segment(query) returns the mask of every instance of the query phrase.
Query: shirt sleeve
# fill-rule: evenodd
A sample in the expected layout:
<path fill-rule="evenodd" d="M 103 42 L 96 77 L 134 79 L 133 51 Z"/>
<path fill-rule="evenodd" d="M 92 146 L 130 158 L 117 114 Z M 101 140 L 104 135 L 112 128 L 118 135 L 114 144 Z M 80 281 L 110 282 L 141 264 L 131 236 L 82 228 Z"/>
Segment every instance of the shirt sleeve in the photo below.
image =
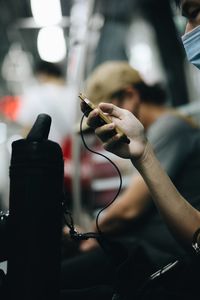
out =
<path fill-rule="evenodd" d="M 191 144 L 190 140 L 191 136 L 191 126 L 187 122 L 183 120 L 179 117 L 171 116 L 165 116 L 157 120 L 151 127 L 147 134 L 149 140 L 153 146 L 156 155 L 162 166 L 168 174 L 172 179 L 175 177 L 181 166 L 187 158 L 191 150 Z"/>

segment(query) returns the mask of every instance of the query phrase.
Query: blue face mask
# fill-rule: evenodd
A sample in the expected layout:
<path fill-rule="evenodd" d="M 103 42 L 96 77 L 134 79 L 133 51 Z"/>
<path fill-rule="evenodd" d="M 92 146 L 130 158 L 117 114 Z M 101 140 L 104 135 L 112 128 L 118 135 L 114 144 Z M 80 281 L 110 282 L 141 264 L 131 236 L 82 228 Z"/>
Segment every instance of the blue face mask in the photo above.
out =
<path fill-rule="evenodd" d="M 187 56 L 188 60 L 199 69 L 200 69 L 200 26 L 197 26 L 196 28 L 189 32 L 185 34 L 182 38 L 183 43 Z"/>

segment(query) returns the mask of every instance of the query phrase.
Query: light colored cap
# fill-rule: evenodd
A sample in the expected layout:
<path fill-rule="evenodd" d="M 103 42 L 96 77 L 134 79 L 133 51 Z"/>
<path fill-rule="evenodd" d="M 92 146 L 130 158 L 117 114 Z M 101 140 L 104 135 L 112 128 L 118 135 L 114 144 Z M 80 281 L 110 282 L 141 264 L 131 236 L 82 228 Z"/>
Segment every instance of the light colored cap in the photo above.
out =
<path fill-rule="evenodd" d="M 135 83 L 143 82 L 143 81 L 138 71 L 134 69 L 130 66 L 128 62 L 124 61 L 108 61 L 98 66 L 91 74 L 86 81 L 85 91 L 84 92 L 88 99 L 90 99 L 94 104 L 98 104 L 101 102 L 109 102 L 111 97 L 113 93 L 117 92 Z"/>

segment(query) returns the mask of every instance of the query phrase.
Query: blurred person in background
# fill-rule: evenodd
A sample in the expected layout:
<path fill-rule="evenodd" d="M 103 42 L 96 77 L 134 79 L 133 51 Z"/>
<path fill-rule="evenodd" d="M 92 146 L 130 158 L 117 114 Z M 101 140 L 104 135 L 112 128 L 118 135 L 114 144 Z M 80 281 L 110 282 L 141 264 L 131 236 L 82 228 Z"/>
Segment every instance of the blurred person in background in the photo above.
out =
<path fill-rule="evenodd" d="M 103 101 L 110 102 L 128 111 L 139 119 L 143 125 L 147 136 L 161 164 L 183 196 L 195 206 L 200 204 L 198 196 L 200 192 L 199 179 L 200 165 L 199 150 L 200 130 L 194 122 L 171 108 L 165 105 L 166 95 L 163 89 L 159 85 L 151 86 L 146 85 L 137 71 L 132 68 L 127 62 L 114 61 L 104 63 L 95 69 L 86 82 L 86 96 L 93 102 L 97 104 Z M 102 232 L 111 238 L 123 244 L 132 258 L 128 270 L 134 270 L 137 264 L 141 264 L 139 269 L 144 276 L 178 257 L 182 257 L 186 254 L 171 235 L 156 209 L 147 186 L 140 174 L 136 172 L 129 185 L 121 195 L 100 215 L 99 226 Z M 62 269 L 62 286 L 66 288 L 79 288 L 94 285 L 100 283 L 110 283 L 114 275 L 113 267 L 108 258 L 99 247 L 94 238 L 81 242 L 80 249 L 84 254 L 63 262 Z M 134 257 L 138 245 L 146 252 L 138 260 Z M 95 221 L 91 227 L 91 231 L 97 231 Z M 151 266 L 147 263 L 145 257 L 149 258 Z M 90 270 L 86 275 L 85 268 Z M 135 277 L 128 273 L 130 278 Z"/>
<path fill-rule="evenodd" d="M 75 103 L 76 95 L 76 91 L 72 86 L 68 86 L 65 79 L 65 75 L 60 65 L 43 61 L 39 61 L 35 67 L 35 74 L 36 84 L 27 87 L 21 99 L 17 115 L 16 120 L 24 129 L 24 133 L 27 133 L 40 113 L 45 113 L 50 115 L 52 119 L 52 123 L 49 138 L 50 139 L 60 144 L 61 148 L 65 143 L 66 138 L 72 134 L 75 121 L 76 107 Z"/>
<path fill-rule="evenodd" d="M 49 135 L 49 139 L 59 144 L 62 149 L 65 167 L 64 182 L 65 191 L 67 192 L 68 204 L 71 205 L 72 199 L 72 190 L 71 186 L 72 178 L 72 137 L 75 125 L 77 101 L 77 93 L 76 88 L 72 85 L 68 85 L 62 66 L 61 65 L 44 61 L 39 61 L 35 66 L 35 84 L 26 88 L 24 93 L 21 97 L 16 115 L 16 122 L 22 126 L 22 135 L 26 136 L 39 114 L 44 113 L 48 114 L 52 118 L 51 129 Z"/>

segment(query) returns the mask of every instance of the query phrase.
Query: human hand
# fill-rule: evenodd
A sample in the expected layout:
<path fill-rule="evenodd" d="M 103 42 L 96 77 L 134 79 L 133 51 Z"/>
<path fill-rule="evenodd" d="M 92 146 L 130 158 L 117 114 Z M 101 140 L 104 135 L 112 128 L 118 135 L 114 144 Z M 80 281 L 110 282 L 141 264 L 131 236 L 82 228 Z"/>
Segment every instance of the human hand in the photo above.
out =
<path fill-rule="evenodd" d="M 87 123 L 91 128 L 95 129 L 95 133 L 101 140 L 105 149 L 123 158 L 137 159 L 141 158 L 144 153 L 147 142 L 144 132 L 144 127 L 140 122 L 131 112 L 124 109 L 119 108 L 113 104 L 107 103 L 100 103 L 98 107 L 89 113 Z M 112 123 L 104 125 L 99 125 L 99 109 L 102 111 L 112 119 Z M 121 136 L 115 130 L 117 125 L 125 134 L 129 138 L 130 142 L 129 144 L 125 143 L 121 140 Z M 84 108 L 85 107 L 81 106 L 82 111 L 84 112 Z"/>
<path fill-rule="evenodd" d="M 98 247 L 99 245 L 96 239 L 92 238 L 91 239 L 85 240 L 80 243 L 79 248 L 80 251 L 84 252 L 92 250 Z"/>

